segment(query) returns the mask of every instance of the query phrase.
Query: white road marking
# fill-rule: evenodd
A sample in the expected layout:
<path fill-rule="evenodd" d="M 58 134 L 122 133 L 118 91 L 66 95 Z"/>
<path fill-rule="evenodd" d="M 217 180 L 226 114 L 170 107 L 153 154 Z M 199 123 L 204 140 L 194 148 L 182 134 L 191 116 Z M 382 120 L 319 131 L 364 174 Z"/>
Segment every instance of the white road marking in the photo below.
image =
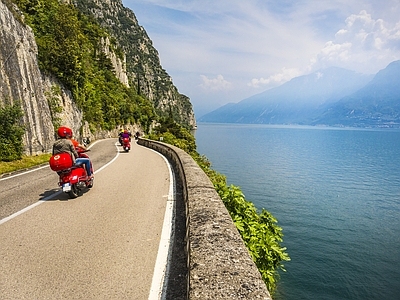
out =
<path fill-rule="evenodd" d="M 62 192 L 61 190 L 57 192 L 29 206 L 28 206 L 21 210 L 11 215 L 0 220 L 0 225 L 22 214 L 39 205 L 56 196 L 61 194 Z"/>
<path fill-rule="evenodd" d="M 3 178 L 0 179 L 0 181 L 1 181 L 13 178 L 19 176 L 27 174 L 32 172 L 37 171 L 44 168 L 49 167 L 49 165 L 45 165 L 45 166 L 40 167 L 30 170 L 13 175 Z M 99 141 L 98 140 L 96 141 L 87 148 L 89 149 L 95 144 Z"/>
<path fill-rule="evenodd" d="M 61 190 L 57 192 L 29 206 L 28 206 L 21 210 L 11 215 L 0 220 L 0 225 L 22 214 L 39 205 L 61 194 L 62 192 Z M 96 171 L 95 170 L 95 174 L 99 172 L 108 166 L 112 163 L 117 159 L 119 155 L 119 151 L 117 151 L 117 153 L 115 157 L 109 162 L 100 168 Z M 29 173 L 40 169 L 42 168 L 37 168 L 39 169 L 30 170 L 30 171 L 15 175 L 14 177 Z M 114 145 L 117 146 L 117 144 Z"/>
<path fill-rule="evenodd" d="M 168 272 L 169 266 L 171 241 L 173 234 L 173 222 L 175 217 L 174 212 L 176 196 L 175 191 L 175 183 L 173 171 L 170 164 L 166 158 L 156 151 L 151 150 L 163 157 L 168 167 L 170 179 L 169 193 L 167 197 L 167 201 L 159 247 L 153 274 L 152 282 L 148 299 L 151 300 L 165 300 L 165 293 L 166 283 L 168 280 Z M 1 220 L 0 221 L 0 225 L 22 214 L 62 193 L 61 190 Z M 118 150 L 116 156 L 109 162 L 97 170 L 95 173 L 98 173 L 115 161 L 119 157 L 119 152 Z M 44 166 L 39 168 L 11 176 L 0 180 L 5 180 L 13 177 L 20 176 L 35 171 L 36 171 L 49 166 Z M 117 142 L 115 145 L 118 148 Z"/>
<path fill-rule="evenodd" d="M 164 218 L 163 225 L 157 257 L 153 273 L 152 283 L 149 295 L 148 300 L 156 300 L 165 299 L 165 295 L 166 283 L 168 280 L 168 273 L 170 257 L 171 253 L 170 249 L 171 245 L 171 241 L 173 234 L 173 222 L 175 217 L 174 212 L 176 196 L 175 189 L 175 184 L 174 175 L 170 164 L 166 158 L 161 154 L 156 151 L 152 150 L 164 158 L 169 170 L 170 182 L 169 191 Z"/>
<path fill-rule="evenodd" d="M 47 165 L 40 167 L 27 171 L 13 175 L 3 178 L 0 179 L 0 181 L 1 181 L 13 178 L 19 176 L 27 174 L 32 172 L 37 171 L 41 169 L 49 167 L 50 166 Z"/>

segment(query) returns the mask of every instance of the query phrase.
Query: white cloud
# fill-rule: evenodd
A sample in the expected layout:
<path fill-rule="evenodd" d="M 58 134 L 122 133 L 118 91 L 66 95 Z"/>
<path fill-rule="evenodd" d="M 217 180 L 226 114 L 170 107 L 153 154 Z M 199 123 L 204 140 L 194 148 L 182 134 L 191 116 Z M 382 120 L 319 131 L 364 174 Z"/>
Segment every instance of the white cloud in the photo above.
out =
<path fill-rule="evenodd" d="M 232 84 L 226 80 L 224 78 L 222 75 L 219 75 L 215 78 L 208 78 L 208 77 L 204 75 L 200 75 L 202 82 L 200 85 L 204 90 L 211 91 L 209 90 L 214 91 L 229 90 L 232 86 Z"/>
<path fill-rule="evenodd" d="M 363 73 L 375 73 L 395 60 L 400 59 L 400 0 L 333 0 L 325 1 L 303 0 L 268 1 L 252 0 L 123 0 L 124 4 L 133 9 L 140 23 L 148 33 L 159 53 L 162 65 L 172 77 L 179 90 L 189 96 L 194 105 L 204 105 L 207 109 L 214 105 L 240 101 L 264 90 L 284 83 L 295 77 L 326 67 L 333 66 L 341 67 Z M 220 75 L 209 74 L 224 74 L 229 80 Z"/>
<path fill-rule="evenodd" d="M 268 77 L 266 79 L 262 77 L 258 79 L 257 78 L 253 78 L 249 84 L 247 85 L 255 88 L 258 88 L 264 86 L 264 88 L 271 88 L 282 84 L 288 81 L 293 78 L 298 76 L 302 74 L 303 73 L 299 70 L 294 68 L 283 68 L 280 73 L 277 73 Z"/>
<path fill-rule="evenodd" d="M 333 65 L 355 70 L 361 72 L 374 73 L 383 68 L 392 61 L 400 58 L 400 22 L 396 24 L 390 24 L 381 19 L 373 19 L 371 15 L 365 10 L 361 10 L 359 14 L 351 14 L 345 21 L 345 27 L 337 31 L 334 40 L 328 41 L 316 56 L 314 68 L 326 67 Z"/>

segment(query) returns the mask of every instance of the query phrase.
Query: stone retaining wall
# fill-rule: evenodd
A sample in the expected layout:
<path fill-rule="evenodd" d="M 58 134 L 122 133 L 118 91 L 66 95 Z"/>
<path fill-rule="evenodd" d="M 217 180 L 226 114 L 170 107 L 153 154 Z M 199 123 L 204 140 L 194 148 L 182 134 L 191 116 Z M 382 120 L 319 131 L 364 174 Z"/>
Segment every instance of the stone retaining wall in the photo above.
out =
<path fill-rule="evenodd" d="M 189 155 L 179 148 L 159 142 L 139 138 L 138 144 L 153 149 L 167 157 L 173 166 L 176 177 L 182 189 L 181 193 L 186 207 L 186 245 L 188 276 L 188 299 L 211 299 L 215 300 L 224 299 L 271 299 L 270 295 L 255 264 L 252 260 L 244 243 L 222 201 L 207 176 Z"/>

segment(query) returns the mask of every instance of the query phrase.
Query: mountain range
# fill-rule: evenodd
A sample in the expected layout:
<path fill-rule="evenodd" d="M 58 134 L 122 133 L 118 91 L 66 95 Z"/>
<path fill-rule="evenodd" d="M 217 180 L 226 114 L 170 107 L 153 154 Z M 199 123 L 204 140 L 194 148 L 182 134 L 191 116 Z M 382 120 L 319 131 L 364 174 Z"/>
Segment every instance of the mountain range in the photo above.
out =
<path fill-rule="evenodd" d="M 331 67 L 306 75 L 297 77 L 278 87 L 263 92 L 245 99 L 237 103 L 229 103 L 199 118 L 199 122 L 261 124 L 286 124 L 364 127 L 400 127 L 400 61 L 394 61 L 385 68 L 374 75 L 365 75 L 341 68 Z"/>

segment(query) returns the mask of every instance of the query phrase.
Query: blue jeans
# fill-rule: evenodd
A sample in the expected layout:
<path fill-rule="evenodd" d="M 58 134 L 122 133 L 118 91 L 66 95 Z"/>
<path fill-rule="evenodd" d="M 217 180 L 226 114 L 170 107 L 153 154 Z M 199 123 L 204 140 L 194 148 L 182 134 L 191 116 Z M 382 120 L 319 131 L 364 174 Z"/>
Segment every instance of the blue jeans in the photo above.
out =
<path fill-rule="evenodd" d="M 77 165 L 85 164 L 86 172 L 87 170 L 87 175 L 89 176 L 93 175 L 91 173 L 91 164 L 90 159 L 86 158 L 76 158 L 75 163 Z"/>

